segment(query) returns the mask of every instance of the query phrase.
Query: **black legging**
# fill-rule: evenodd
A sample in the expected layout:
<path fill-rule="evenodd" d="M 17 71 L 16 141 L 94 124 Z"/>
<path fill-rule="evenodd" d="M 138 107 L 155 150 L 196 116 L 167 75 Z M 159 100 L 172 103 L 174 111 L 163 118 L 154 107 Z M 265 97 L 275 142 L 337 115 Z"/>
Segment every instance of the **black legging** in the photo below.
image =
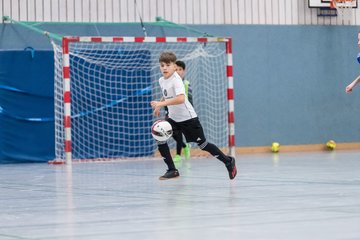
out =
<path fill-rule="evenodd" d="M 181 155 L 181 150 L 186 147 L 186 145 L 183 141 L 182 131 L 181 133 L 181 131 L 177 131 L 173 133 L 173 137 L 176 142 L 176 153 L 177 155 Z"/>

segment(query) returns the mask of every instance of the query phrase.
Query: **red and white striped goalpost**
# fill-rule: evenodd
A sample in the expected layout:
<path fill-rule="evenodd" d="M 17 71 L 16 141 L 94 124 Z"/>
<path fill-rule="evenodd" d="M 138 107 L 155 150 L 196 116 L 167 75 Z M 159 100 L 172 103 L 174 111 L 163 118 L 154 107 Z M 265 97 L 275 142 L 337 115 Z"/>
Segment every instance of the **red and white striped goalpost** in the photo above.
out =
<path fill-rule="evenodd" d="M 115 43 L 117 42 L 140 43 L 146 42 L 151 43 L 174 42 L 196 42 L 200 43 L 215 42 L 223 42 L 226 46 L 226 51 L 227 59 L 226 70 L 228 85 L 227 93 L 228 105 L 228 130 L 229 128 L 228 142 L 229 154 L 235 157 L 235 146 L 234 101 L 233 65 L 232 46 L 232 39 L 228 37 L 63 37 L 62 41 L 63 61 L 62 74 L 63 72 L 63 85 L 64 93 L 63 91 L 64 109 L 64 134 L 65 138 L 64 140 L 65 162 L 56 160 L 50 162 L 54 164 L 59 164 L 63 163 L 70 164 L 72 163 L 72 149 L 71 126 L 71 99 L 70 74 L 71 76 L 70 66 L 69 45 L 73 42 L 92 42 L 97 43 L 104 42 L 111 42 Z"/>

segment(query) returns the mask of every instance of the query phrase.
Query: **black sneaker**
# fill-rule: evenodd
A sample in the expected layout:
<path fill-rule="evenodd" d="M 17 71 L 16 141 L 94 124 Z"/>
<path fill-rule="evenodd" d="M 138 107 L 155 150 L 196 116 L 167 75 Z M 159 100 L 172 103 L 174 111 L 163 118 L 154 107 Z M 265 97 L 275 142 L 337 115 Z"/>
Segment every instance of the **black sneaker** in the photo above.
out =
<path fill-rule="evenodd" d="M 178 170 L 167 170 L 167 172 L 162 176 L 158 178 L 161 180 L 166 180 L 176 178 L 180 176 Z"/>
<path fill-rule="evenodd" d="M 229 177 L 231 180 L 234 179 L 237 173 L 237 169 L 235 163 L 235 158 L 230 156 L 229 156 L 231 159 L 231 163 L 227 166 L 226 166 L 229 173 Z"/>

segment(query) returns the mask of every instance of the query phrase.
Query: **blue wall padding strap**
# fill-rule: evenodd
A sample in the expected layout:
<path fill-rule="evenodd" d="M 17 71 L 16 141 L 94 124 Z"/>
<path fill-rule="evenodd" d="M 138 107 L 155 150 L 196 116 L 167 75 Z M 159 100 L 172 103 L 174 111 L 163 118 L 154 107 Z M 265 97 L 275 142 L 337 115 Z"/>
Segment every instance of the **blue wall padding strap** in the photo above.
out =
<path fill-rule="evenodd" d="M 54 117 L 41 117 L 43 118 L 29 117 L 17 116 L 10 113 L 5 110 L 0 106 L 0 114 L 12 119 L 15 119 L 20 121 L 37 122 L 52 122 L 54 121 Z"/>
<path fill-rule="evenodd" d="M 0 85 L 0 89 L 11 91 L 16 92 L 23 93 L 27 93 L 19 89 L 9 86 L 4 85 Z"/>
<path fill-rule="evenodd" d="M 0 163 L 29 162 L 43 162 L 54 158 L 54 104 L 53 95 L 54 83 L 53 81 L 54 71 L 53 51 L 37 51 L 37 58 L 32 58 L 28 51 L 0 51 L 0 146 Z"/>
<path fill-rule="evenodd" d="M 27 47 L 23 50 L 27 51 L 25 50 L 30 50 L 32 60 L 35 56 L 35 49 L 32 47 Z"/>

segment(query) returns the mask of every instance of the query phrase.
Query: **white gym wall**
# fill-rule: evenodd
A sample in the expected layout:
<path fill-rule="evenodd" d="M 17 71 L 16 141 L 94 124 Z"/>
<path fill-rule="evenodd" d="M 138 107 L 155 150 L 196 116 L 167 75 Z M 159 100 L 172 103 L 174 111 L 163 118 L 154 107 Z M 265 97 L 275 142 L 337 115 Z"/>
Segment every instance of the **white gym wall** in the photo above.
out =
<path fill-rule="evenodd" d="M 145 22 L 150 22 L 155 21 L 155 17 L 159 16 L 176 23 L 185 24 L 247 24 L 300 25 L 360 25 L 360 9 L 353 9 L 352 16 L 349 20 L 344 22 L 338 17 L 317 17 L 317 9 L 308 7 L 308 0 L 137 0 L 138 10 Z M 5 16 L 11 16 L 14 20 L 29 21 L 74 22 L 139 22 L 139 17 L 135 5 L 135 0 L 0 0 L 0 17 Z"/>

